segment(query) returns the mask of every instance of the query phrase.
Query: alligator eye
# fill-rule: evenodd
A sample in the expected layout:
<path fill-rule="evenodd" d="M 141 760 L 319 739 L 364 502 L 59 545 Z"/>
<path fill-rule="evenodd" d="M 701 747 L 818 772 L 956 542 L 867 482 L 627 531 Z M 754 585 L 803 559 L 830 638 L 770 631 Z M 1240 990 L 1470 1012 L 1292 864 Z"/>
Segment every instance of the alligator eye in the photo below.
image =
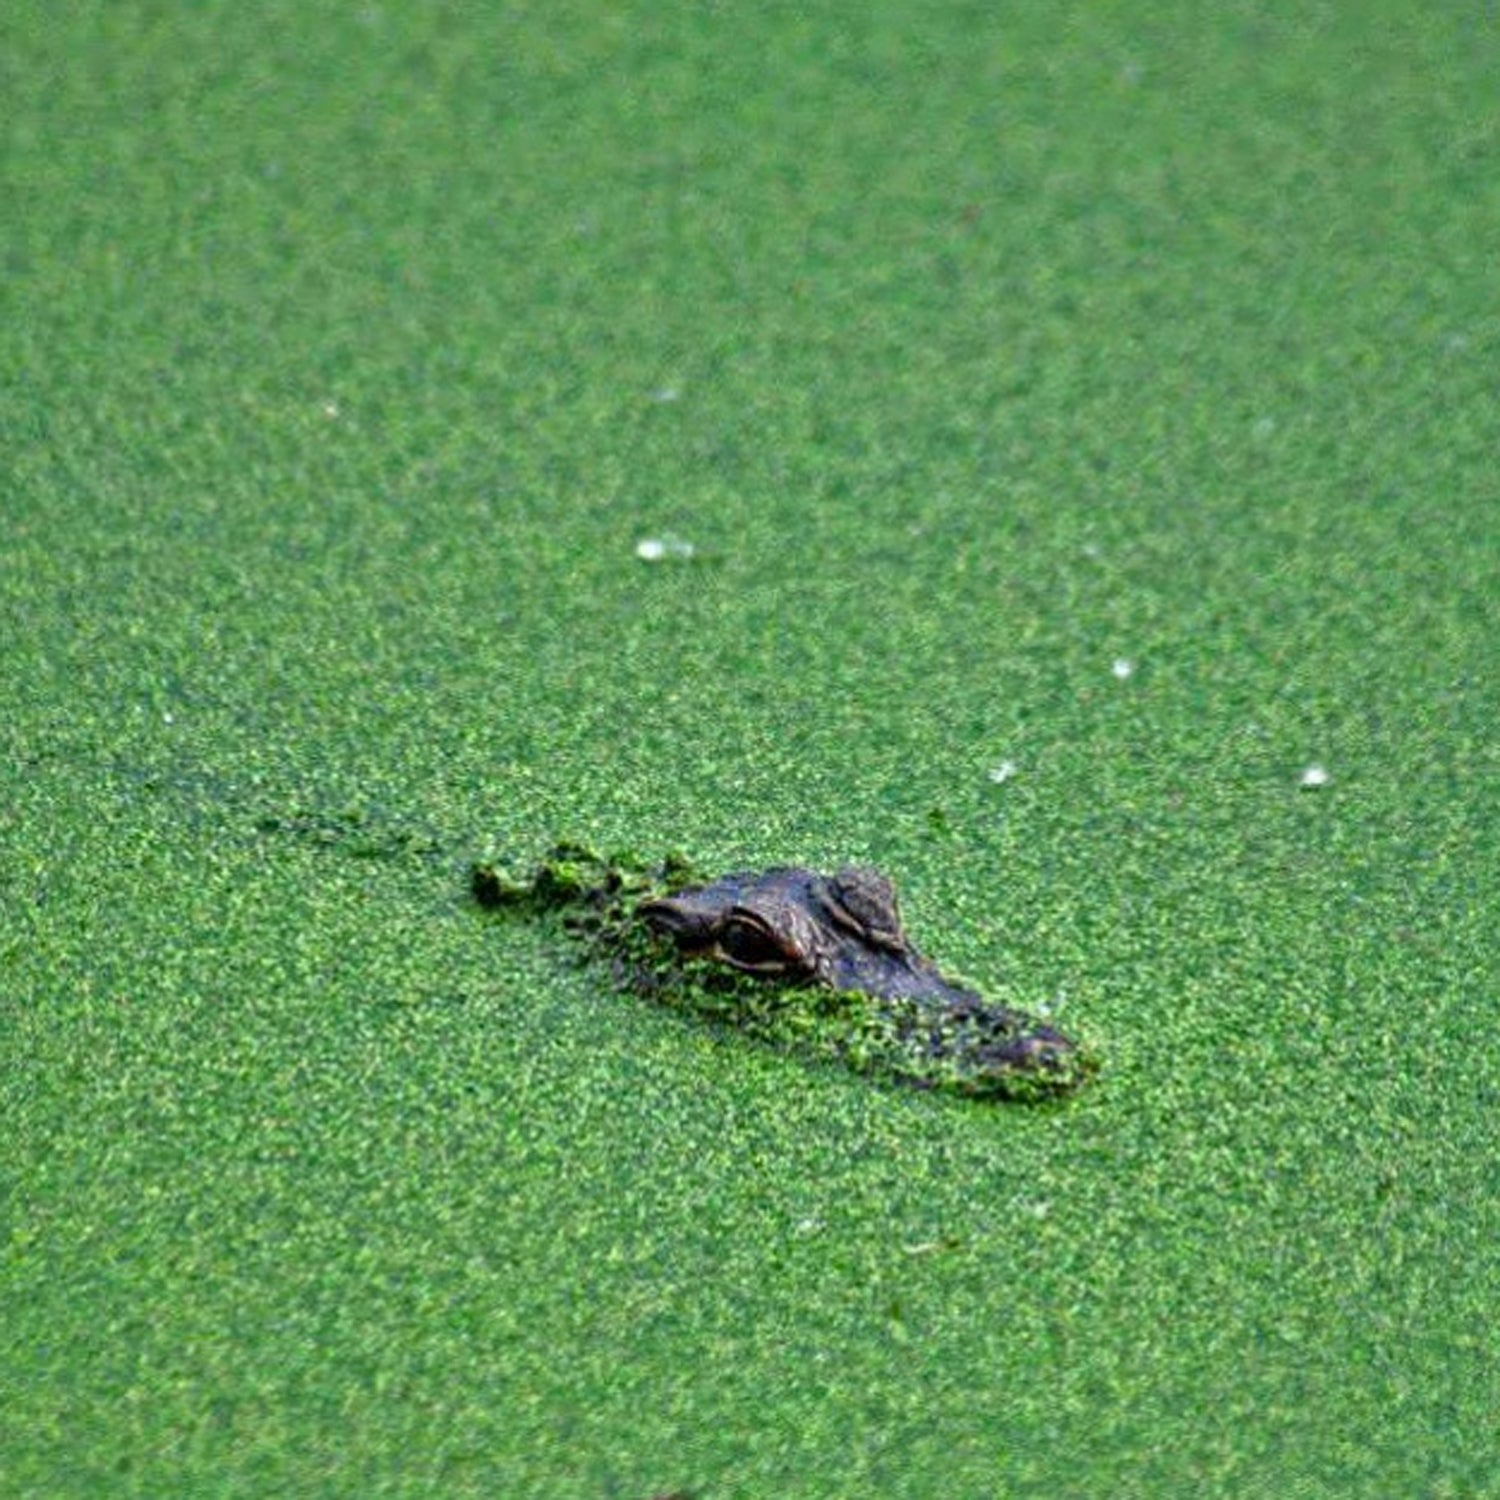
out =
<path fill-rule="evenodd" d="M 739 968 L 758 973 L 781 973 L 788 968 L 788 956 L 767 930 L 756 924 L 740 919 L 731 919 L 725 926 L 719 938 L 719 948 L 724 958 Z"/>

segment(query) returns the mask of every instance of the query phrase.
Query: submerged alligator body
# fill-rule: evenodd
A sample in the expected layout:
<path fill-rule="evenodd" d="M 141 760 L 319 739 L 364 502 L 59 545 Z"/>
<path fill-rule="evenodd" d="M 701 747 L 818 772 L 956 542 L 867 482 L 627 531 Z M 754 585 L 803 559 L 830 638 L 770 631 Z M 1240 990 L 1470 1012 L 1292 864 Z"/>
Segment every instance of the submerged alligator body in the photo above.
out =
<path fill-rule="evenodd" d="M 624 858 L 605 860 L 578 846 L 559 845 L 525 881 L 509 878 L 491 864 L 473 868 L 473 894 L 484 907 L 537 911 L 561 909 L 570 928 L 609 962 L 620 985 L 800 1052 L 833 1056 L 861 1071 L 908 1084 L 983 1099 L 1052 1097 L 1074 1089 L 1093 1069 L 1078 1044 L 1035 1017 L 986 1001 L 976 992 L 946 977 L 912 945 L 903 928 L 893 884 L 877 870 L 851 866 L 830 876 L 790 866 L 705 880 L 680 858 L 650 866 Z"/>

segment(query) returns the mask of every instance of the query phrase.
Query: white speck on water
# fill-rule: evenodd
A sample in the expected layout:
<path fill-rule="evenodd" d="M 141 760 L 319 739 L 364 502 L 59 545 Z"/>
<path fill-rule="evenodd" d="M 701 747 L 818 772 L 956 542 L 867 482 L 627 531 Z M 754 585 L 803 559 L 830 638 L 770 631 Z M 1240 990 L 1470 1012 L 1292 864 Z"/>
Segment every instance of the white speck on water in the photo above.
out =
<path fill-rule="evenodd" d="M 1004 783 L 1017 774 L 1019 768 L 1016 762 L 1007 759 L 990 768 L 987 774 L 989 779 L 996 784 Z"/>
<path fill-rule="evenodd" d="M 174 716 L 171 711 L 163 711 L 162 716 L 162 722 L 167 725 L 174 724 Z"/>
<path fill-rule="evenodd" d="M 1122 680 L 1129 678 L 1135 672 L 1135 663 L 1130 659 L 1121 657 L 1115 659 L 1112 664 L 1111 671 L 1115 678 Z"/>
<path fill-rule="evenodd" d="M 691 559 L 697 551 L 692 543 L 671 534 L 665 534 L 659 537 L 644 538 L 637 542 L 635 550 L 637 557 L 647 562 L 657 562 L 670 559 Z"/>
<path fill-rule="evenodd" d="M 323 403 L 321 409 L 324 416 L 331 420 L 337 419 L 340 414 L 340 409 L 337 403 L 331 400 Z"/>
<path fill-rule="evenodd" d="M 1306 767 L 1302 772 L 1299 778 L 1299 785 L 1305 788 L 1317 788 L 1328 784 L 1331 778 L 1329 772 L 1321 764 L 1313 764 Z"/>

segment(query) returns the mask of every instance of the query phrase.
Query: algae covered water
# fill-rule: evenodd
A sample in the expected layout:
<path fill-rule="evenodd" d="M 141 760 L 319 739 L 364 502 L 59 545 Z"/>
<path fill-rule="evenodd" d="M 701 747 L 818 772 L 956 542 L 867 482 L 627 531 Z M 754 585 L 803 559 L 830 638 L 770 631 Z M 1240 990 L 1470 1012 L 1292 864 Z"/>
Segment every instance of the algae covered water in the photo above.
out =
<path fill-rule="evenodd" d="M 0 1492 L 21 1495 L 741 1496 L 1454 1495 L 1494 1493 L 1500 1221 L 1494 598 L 1498 595 L 1495 26 L 1481 6 L 1110 5 L 539 6 L 15 4 L 0 23 L 6 123 L 0 274 Z M 705 872 L 874 868 L 898 876 L 910 941 L 995 1005 L 1097 1046 L 1105 1066 L 1060 1106 L 1009 1108 L 894 1087 L 620 992 L 608 967 L 560 961 L 565 934 L 476 913 L 468 875 L 487 850 L 533 869 L 559 831 L 599 849 L 689 850 Z"/>

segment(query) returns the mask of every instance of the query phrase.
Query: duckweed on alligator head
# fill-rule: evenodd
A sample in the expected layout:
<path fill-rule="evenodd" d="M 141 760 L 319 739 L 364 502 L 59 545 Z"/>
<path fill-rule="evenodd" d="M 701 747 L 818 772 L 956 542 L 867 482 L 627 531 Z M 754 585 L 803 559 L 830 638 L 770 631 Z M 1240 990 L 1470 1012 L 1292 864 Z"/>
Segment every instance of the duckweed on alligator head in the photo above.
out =
<path fill-rule="evenodd" d="M 912 945 L 903 928 L 892 882 L 878 871 L 852 866 L 829 876 L 790 866 L 707 879 L 680 855 L 652 864 L 627 854 L 604 858 L 579 845 L 558 844 L 529 877 L 517 878 L 488 863 L 474 866 L 471 887 L 481 907 L 515 913 L 561 912 L 566 926 L 610 971 L 619 987 L 801 1054 L 834 1058 L 870 1076 L 977 1099 L 1044 1099 L 1067 1093 L 1093 1072 L 1093 1061 L 1081 1046 L 1035 1017 L 993 1003 L 946 977 Z"/>

